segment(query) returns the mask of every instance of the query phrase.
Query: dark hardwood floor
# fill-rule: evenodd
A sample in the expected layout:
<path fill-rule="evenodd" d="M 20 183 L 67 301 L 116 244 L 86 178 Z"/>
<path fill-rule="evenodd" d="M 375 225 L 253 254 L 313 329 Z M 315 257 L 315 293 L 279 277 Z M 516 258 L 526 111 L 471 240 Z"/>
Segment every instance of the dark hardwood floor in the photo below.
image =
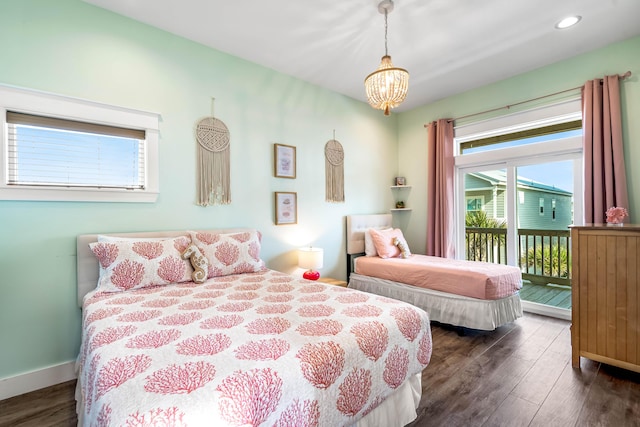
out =
<path fill-rule="evenodd" d="M 75 411 L 75 387 L 76 381 L 74 380 L 4 400 L 0 401 L 0 426 L 5 427 L 53 427 L 74 426 L 78 423 Z"/>
<path fill-rule="evenodd" d="M 613 426 L 640 426 L 640 374 L 600 364 L 583 358 L 580 370 L 571 368 L 569 322 L 530 314 L 526 314 L 524 318 L 491 332 L 464 330 L 462 335 L 458 329 L 444 325 L 432 324 L 433 356 L 430 364 L 423 373 L 423 394 L 418 411 L 418 419 L 406 427 L 459 426 Z M 71 426 L 76 424 L 74 393 L 75 380 L 0 402 L 0 426 L 27 427 Z"/>

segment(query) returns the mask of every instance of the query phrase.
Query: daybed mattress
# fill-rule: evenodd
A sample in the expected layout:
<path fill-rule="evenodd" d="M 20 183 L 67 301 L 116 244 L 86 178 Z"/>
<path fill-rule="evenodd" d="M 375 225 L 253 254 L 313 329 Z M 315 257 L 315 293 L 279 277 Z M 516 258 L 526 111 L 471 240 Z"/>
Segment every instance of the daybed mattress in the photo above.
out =
<path fill-rule="evenodd" d="M 373 411 L 380 403 L 399 390 L 404 392 L 402 399 L 414 405 L 419 376 L 431 358 L 431 337 L 428 316 L 424 311 L 405 303 L 348 289 L 304 280 L 271 270 L 212 278 L 201 284 L 187 282 L 114 293 L 91 292 L 84 298 L 82 344 L 78 360 L 80 425 L 230 425 L 351 425 Z"/>
<path fill-rule="evenodd" d="M 522 286 L 521 271 L 516 267 L 491 263 L 449 259 L 430 256 L 414 254 L 405 259 L 401 258 L 359 257 L 355 259 L 355 270 L 357 274 L 384 279 L 448 293 L 480 299 L 493 300 L 500 299 L 517 293 Z"/>
<path fill-rule="evenodd" d="M 474 329 L 490 331 L 522 317 L 523 312 L 519 293 L 497 300 L 483 300 L 414 286 L 383 279 L 352 273 L 347 287 L 407 302 L 426 311 L 429 315 L 430 320 L 447 324 Z"/>

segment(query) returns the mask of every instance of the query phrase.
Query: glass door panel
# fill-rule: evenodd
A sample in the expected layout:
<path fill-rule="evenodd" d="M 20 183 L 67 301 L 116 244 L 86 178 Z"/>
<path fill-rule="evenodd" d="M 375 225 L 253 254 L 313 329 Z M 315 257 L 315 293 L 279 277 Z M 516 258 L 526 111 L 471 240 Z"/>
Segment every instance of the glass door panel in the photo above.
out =
<path fill-rule="evenodd" d="M 464 217 L 465 227 L 465 259 L 505 264 L 507 263 L 507 227 L 506 198 L 507 178 L 506 169 L 474 171 L 463 173 L 465 205 Z"/>
<path fill-rule="evenodd" d="M 516 203 L 517 221 L 517 254 L 523 277 L 522 300 L 564 309 L 571 309 L 571 286 L 570 233 L 568 227 L 574 223 L 574 182 L 573 159 L 559 162 L 548 162 L 516 167 L 517 187 Z"/>

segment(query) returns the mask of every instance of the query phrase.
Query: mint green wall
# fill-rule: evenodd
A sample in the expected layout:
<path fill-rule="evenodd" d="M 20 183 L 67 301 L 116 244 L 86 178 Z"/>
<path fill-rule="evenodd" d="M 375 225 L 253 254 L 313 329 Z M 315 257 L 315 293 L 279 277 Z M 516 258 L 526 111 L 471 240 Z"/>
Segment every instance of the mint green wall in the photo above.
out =
<path fill-rule="evenodd" d="M 295 247 L 310 244 L 325 248 L 323 275 L 345 279 L 344 216 L 351 213 L 382 213 L 394 202 L 388 185 L 397 173 L 397 116 L 386 117 L 362 103 L 125 18 L 77 0 L 1 0 L 0 5 L 1 83 L 160 113 L 160 195 L 156 204 L 28 202 L 0 201 L 0 379 L 74 360 L 79 347 L 80 311 L 76 304 L 76 234 L 100 232 L 250 226 L 263 232 L 263 258 L 270 268 L 298 274 Z M 195 144 L 193 129 L 197 120 L 211 114 L 211 97 L 215 97 L 215 116 L 227 123 L 231 136 L 232 205 L 203 208 L 195 205 Z M 325 203 L 324 170 L 324 144 L 333 137 L 333 131 L 345 150 L 345 203 Z M 296 191 L 299 199 L 299 225 L 275 226 L 273 222 L 273 191 Z M 297 180 L 273 178 L 273 142 L 297 146 Z"/>
<path fill-rule="evenodd" d="M 325 276 L 345 278 L 344 216 L 351 213 L 384 213 L 394 201 L 389 186 L 393 176 L 402 175 L 412 187 L 404 200 L 414 210 L 397 214 L 395 221 L 404 228 L 413 252 L 424 253 L 426 228 L 426 122 L 441 117 L 456 117 L 580 85 L 590 78 L 631 70 L 635 75 L 623 84 L 624 127 L 632 220 L 640 220 L 639 172 L 630 168 L 640 160 L 640 95 L 640 37 L 516 77 L 387 118 L 365 104 L 119 16 L 76 0 L 1 0 L 0 5 L 1 83 L 161 113 L 160 145 L 161 193 L 156 204 L 20 202 L 0 201 L 0 379 L 75 359 L 79 343 L 80 312 L 75 303 L 75 236 L 82 233 L 238 226 L 258 227 L 264 234 L 262 255 L 270 268 L 296 273 L 294 247 L 310 243 L 325 248 Z M 195 143 L 192 130 L 197 119 L 210 114 L 211 97 L 215 97 L 215 114 L 231 129 L 232 205 L 203 208 L 195 206 Z M 333 129 L 345 150 L 345 204 L 324 202 L 324 143 L 333 137 Z M 299 199 L 299 224 L 295 226 L 273 226 L 273 191 L 297 191 Z M 272 143 L 296 145 L 298 160 L 297 180 L 275 179 L 272 172 Z"/>
<path fill-rule="evenodd" d="M 604 76 L 632 71 L 633 76 L 621 83 L 623 126 L 627 177 L 630 196 L 630 217 L 633 222 L 640 222 L 640 170 L 634 166 L 640 163 L 640 36 L 619 43 L 492 84 L 438 101 L 400 114 L 399 119 L 399 173 L 407 177 L 407 183 L 413 186 L 410 202 L 413 210 L 405 214 L 403 227 L 410 247 L 415 253 L 424 253 L 426 249 L 426 228 L 427 132 L 423 125 L 439 118 L 454 118 L 508 105 L 582 85 L 588 80 Z M 472 120 L 488 118 L 486 114 Z M 507 109 L 493 115 L 508 113 Z"/>

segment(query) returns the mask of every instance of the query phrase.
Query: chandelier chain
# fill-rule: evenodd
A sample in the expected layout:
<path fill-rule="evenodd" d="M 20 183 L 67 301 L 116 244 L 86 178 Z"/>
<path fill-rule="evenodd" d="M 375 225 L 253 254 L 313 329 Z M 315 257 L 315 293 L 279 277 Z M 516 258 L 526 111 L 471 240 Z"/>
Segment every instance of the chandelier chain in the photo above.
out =
<path fill-rule="evenodd" d="M 387 21 L 388 11 L 385 7 L 385 13 L 384 11 L 385 19 L 385 56 L 388 56 L 387 39 L 387 30 L 388 26 Z"/>

